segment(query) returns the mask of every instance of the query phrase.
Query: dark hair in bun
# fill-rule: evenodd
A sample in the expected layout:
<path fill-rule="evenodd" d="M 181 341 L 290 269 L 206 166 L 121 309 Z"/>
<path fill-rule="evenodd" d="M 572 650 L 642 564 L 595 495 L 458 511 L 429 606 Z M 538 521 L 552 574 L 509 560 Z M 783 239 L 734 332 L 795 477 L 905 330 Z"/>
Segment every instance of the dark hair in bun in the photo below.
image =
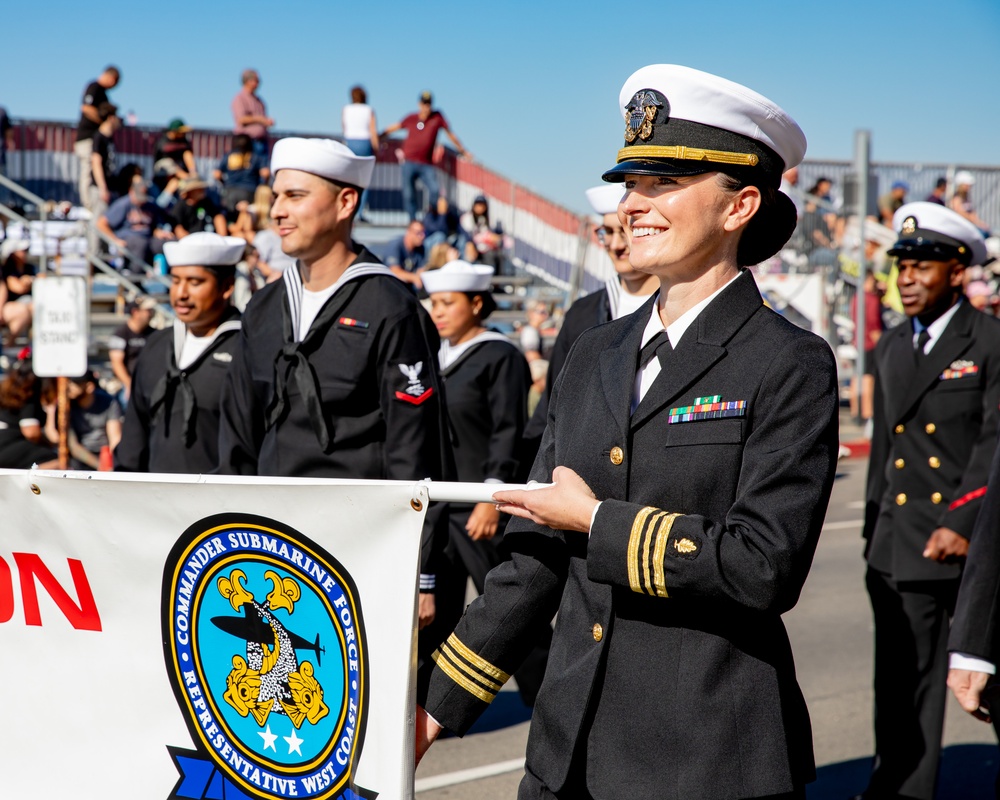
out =
<path fill-rule="evenodd" d="M 748 176 L 744 177 L 737 174 L 720 173 L 719 182 L 724 191 L 736 192 L 750 185 L 756 186 L 761 194 L 761 205 L 744 229 L 738 244 L 737 259 L 739 267 L 754 266 L 775 255 L 787 242 L 794 232 L 797 222 L 797 211 L 790 198 L 773 186 L 761 186 L 759 182 Z"/>

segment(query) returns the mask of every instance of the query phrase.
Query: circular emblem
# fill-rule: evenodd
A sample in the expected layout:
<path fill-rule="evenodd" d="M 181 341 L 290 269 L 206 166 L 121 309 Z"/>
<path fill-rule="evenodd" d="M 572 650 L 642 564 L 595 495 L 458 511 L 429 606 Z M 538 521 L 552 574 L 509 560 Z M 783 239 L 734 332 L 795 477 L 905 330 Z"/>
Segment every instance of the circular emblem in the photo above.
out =
<path fill-rule="evenodd" d="M 350 786 L 352 769 L 362 748 L 367 702 L 367 655 L 360 603 L 354 583 L 342 565 L 303 535 L 277 522 L 256 516 L 220 515 L 200 521 L 183 534 L 168 556 L 163 579 L 162 630 L 168 676 L 198 752 L 170 749 L 181 775 L 173 797 L 222 797 L 218 783 L 258 798 L 333 798 Z"/>

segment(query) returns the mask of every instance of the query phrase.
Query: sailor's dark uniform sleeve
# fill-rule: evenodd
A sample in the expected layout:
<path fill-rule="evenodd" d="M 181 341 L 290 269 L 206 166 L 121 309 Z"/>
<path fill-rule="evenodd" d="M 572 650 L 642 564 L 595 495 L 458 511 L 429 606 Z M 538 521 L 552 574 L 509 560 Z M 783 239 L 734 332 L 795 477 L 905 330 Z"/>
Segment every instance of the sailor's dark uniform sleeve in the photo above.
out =
<path fill-rule="evenodd" d="M 513 482 L 517 473 L 519 443 L 526 424 L 526 402 L 529 382 L 526 362 L 520 352 L 514 348 L 502 345 L 505 353 L 491 365 L 490 386 L 487 397 L 492 428 L 485 460 L 483 474 L 489 479 L 494 479 L 504 482 Z"/>
<path fill-rule="evenodd" d="M 147 369 L 151 368 L 150 359 L 142 356 L 153 354 L 144 352 L 137 359 L 132 382 L 132 389 L 124 419 L 121 438 L 113 453 L 115 471 L 130 472 L 147 472 L 149 468 L 149 443 L 150 429 L 149 400 L 145 386 Z"/>
<path fill-rule="evenodd" d="M 587 557 L 588 576 L 592 581 L 624 587 L 638 594 L 665 599 L 672 596 L 726 598 L 750 609 L 784 612 L 795 604 L 811 563 L 826 510 L 839 447 L 836 370 L 829 346 L 819 338 L 796 338 L 773 358 L 754 404 L 752 429 L 745 443 L 736 498 L 724 520 L 610 499 L 600 504 L 591 532 Z"/>
<path fill-rule="evenodd" d="M 508 525 L 504 537 L 504 546 L 510 556 L 488 573 L 483 594 L 470 605 L 455 630 L 432 656 L 435 666 L 430 681 L 425 708 L 434 719 L 453 732 L 463 736 L 495 697 L 502 686 L 525 659 L 537 640 L 534 635 L 539 619 L 551 620 L 559 607 L 571 552 L 579 556 L 586 552 L 582 538 L 567 542 L 566 534 L 515 517 Z M 533 480 L 548 480 L 555 466 L 553 427 L 550 423 L 546 428 L 531 474 Z"/>
<path fill-rule="evenodd" d="M 438 337 L 425 313 L 419 308 L 386 320 L 377 355 L 380 386 L 380 401 L 386 425 L 386 479 L 398 480 L 446 479 L 446 447 L 440 379 L 437 368 L 437 353 L 432 348 Z M 427 591 L 434 588 L 431 577 L 437 574 L 447 534 L 447 518 L 442 503 L 431 503 L 425 521 L 420 563 L 421 589 Z"/>
<path fill-rule="evenodd" d="M 985 366 L 987 374 L 986 385 L 983 391 L 981 408 L 982 420 L 979 432 L 960 482 L 953 499 L 941 517 L 940 526 L 951 529 L 967 539 L 971 538 L 974 526 L 986 493 L 990 467 L 996 447 L 1000 414 L 1000 364 L 995 354 L 991 354 Z"/>
<path fill-rule="evenodd" d="M 264 435 L 263 419 L 264 412 L 254 387 L 250 361 L 254 354 L 249 339 L 249 332 L 253 321 L 246 320 L 239 333 L 240 338 L 233 354 L 233 360 L 227 372 L 220 399 L 219 464 L 217 472 L 223 474 L 256 475 L 260 449 Z"/>

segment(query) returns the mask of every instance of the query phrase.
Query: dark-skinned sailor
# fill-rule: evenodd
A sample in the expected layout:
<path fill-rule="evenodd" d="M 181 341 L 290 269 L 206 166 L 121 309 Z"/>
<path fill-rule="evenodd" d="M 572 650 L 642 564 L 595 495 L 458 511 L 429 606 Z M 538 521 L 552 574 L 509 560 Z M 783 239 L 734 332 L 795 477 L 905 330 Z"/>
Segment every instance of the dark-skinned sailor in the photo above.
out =
<path fill-rule="evenodd" d="M 200 231 L 163 247 L 169 269 L 171 305 L 176 316 L 171 326 L 151 335 L 136 363 L 130 401 L 123 426 L 122 439 L 114 451 L 115 469 L 120 471 L 197 474 L 213 472 L 218 465 L 219 409 L 223 383 L 232 363 L 241 327 L 240 313 L 230 305 L 237 265 L 247 245 L 243 239 Z"/>

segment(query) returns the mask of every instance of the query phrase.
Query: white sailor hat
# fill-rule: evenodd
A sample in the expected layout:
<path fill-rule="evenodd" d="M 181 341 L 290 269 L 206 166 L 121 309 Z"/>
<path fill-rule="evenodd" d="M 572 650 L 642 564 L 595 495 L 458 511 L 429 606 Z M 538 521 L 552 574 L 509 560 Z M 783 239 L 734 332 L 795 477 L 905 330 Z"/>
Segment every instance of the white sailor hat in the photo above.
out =
<path fill-rule="evenodd" d="M 983 236 L 976 226 L 951 209 L 929 202 L 920 201 L 905 204 L 896 211 L 893 218 L 893 228 L 897 233 L 898 239 L 887 255 L 903 258 L 933 261 L 945 261 L 955 258 L 968 267 L 985 263 L 988 254 Z"/>
<path fill-rule="evenodd" d="M 954 177 L 954 182 L 956 186 L 966 185 L 971 186 L 975 184 L 975 178 L 971 172 L 966 170 L 959 170 Z"/>
<path fill-rule="evenodd" d="M 196 266 L 212 269 L 223 267 L 234 267 L 241 259 L 247 244 L 243 238 L 228 236 L 221 236 L 212 232 L 195 232 L 177 241 L 163 243 L 163 252 L 169 267 Z"/>
<path fill-rule="evenodd" d="M 643 67 L 628 78 L 621 89 L 619 102 L 624 121 L 625 141 L 617 156 L 617 164 L 601 176 L 607 182 L 620 182 L 626 174 L 684 176 L 719 170 L 778 188 L 782 172 L 800 164 L 806 149 L 806 137 L 793 119 L 776 104 L 748 88 L 720 77 L 683 66 L 661 64 Z"/>
<path fill-rule="evenodd" d="M 488 266 L 471 264 L 462 260 L 454 260 L 437 269 L 425 271 L 421 275 L 424 288 L 428 294 L 439 292 L 478 292 L 489 291 L 491 284 L 491 278 L 494 272 L 493 268 Z"/>
<path fill-rule="evenodd" d="M 616 214 L 618 205 L 625 192 L 624 187 L 620 184 L 603 184 L 603 185 L 590 188 L 585 191 L 587 199 L 595 213 L 599 215 Z"/>
<path fill-rule="evenodd" d="M 293 169 L 310 173 L 340 184 L 346 184 L 362 189 L 367 188 L 370 183 L 376 159 L 374 156 L 357 156 L 348 147 L 331 139 L 287 137 L 276 142 L 272 151 L 270 166 L 273 175 L 282 169 Z"/>

